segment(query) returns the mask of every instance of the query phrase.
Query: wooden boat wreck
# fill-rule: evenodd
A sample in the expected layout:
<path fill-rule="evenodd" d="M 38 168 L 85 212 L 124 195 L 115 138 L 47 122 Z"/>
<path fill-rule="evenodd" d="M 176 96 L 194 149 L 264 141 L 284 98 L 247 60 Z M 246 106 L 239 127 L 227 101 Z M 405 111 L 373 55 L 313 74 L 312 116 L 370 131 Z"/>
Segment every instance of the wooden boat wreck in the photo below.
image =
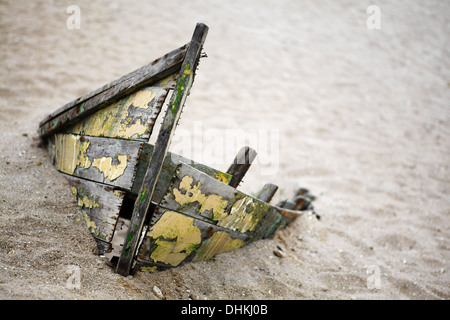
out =
<path fill-rule="evenodd" d="M 205 24 L 197 24 L 191 41 L 129 74 L 67 104 L 44 118 L 39 125 L 39 133 L 46 143 L 54 166 L 66 177 L 91 233 L 98 243 L 99 254 L 108 256 L 115 264 L 116 272 L 126 276 L 136 270 L 155 272 L 176 266 L 188 261 L 193 262 L 207 260 L 218 254 L 238 248 L 259 239 L 266 238 L 295 219 L 310 202 L 305 190 L 299 190 L 292 201 L 284 201 L 277 206 L 268 204 L 278 187 L 271 184 L 265 185 L 257 197 L 250 196 L 236 189 L 257 153 L 247 146 L 240 150 L 226 173 L 171 153 L 167 150 L 186 99 L 192 86 L 208 29 Z M 155 122 L 169 94 L 171 95 L 155 145 L 148 143 Z"/>

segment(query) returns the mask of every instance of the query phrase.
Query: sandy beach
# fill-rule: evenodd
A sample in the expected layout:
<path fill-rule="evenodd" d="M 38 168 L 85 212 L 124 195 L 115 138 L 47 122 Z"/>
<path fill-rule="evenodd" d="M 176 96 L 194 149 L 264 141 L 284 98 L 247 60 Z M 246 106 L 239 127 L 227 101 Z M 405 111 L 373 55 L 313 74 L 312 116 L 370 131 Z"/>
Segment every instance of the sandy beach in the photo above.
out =
<path fill-rule="evenodd" d="M 450 299 L 450 3 L 446 1 L 200 1 L 26 1 L 0 0 L 0 299 L 411 299 Z M 66 180 L 55 169 L 37 134 L 39 122 L 49 113 L 80 96 L 94 90 L 188 42 L 198 21 L 210 26 L 204 49 L 208 57 L 201 60 L 196 78 L 170 150 L 224 171 L 240 147 L 247 143 L 259 153 L 239 189 L 253 195 L 268 181 L 280 186 L 273 203 L 291 196 L 297 186 L 304 186 L 317 196 L 314 207 L 321 216 L 320 221 L 308 211 L 273 237 L 218 256 L 207 262 L 191 263 L 155 274 L 142 273 L 126 277 L 115 274 L 105 258 L 95 254 L 96 245 L 87 228 Z M 66 9 L 75 4 L 80 10 L 80 24 L 74 29 Z M 72 268 L 78 268 L 81 279 L 79 288 L 69 286 Z M 371 4 L 379 8 L 379 28 L 371 28 L 374 17 L 367 9 Z M 284 256 L 273 254 L 280 246 Z M 162 297 L 155 294 L 154 287 L 161 289 Z"/>

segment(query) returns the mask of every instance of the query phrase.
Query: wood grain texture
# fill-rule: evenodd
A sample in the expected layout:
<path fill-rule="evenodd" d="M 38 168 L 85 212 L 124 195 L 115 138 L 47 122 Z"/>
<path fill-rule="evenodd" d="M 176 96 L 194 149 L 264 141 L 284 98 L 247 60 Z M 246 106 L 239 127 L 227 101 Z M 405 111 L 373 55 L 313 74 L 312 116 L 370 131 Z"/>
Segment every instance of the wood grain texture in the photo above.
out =
<path fill-rule="evenodd" d="M 257 195 L 256 198 L 257 198 L 265 202 L 269 203 L 272 199 L 279 187 L 273 184 L 269 183 L 267 184 L 265 184 L 261 190 Z"/>
<path fill-rule="evenodd" d="M 129 190 L 131 189 L 134 180 L 138 158 L 143 144 L 142 142 L 96 137 L 91 137 L 68 134 L 55 134 L 53 138 L 49 139 L 48 148 L 52 162 L 59 171 L 74 176 Z"/>
<path fill-rule="evenodd" d="M 119 213 L 125 193 L 112 187 L 68 175 L 64 175 L 68 182 L 84 217 L 88 228 L 92 235 L 98 240 L 102 242 L 110 243 L 112 239 Z M 106 248 L 108 246 L 102 246 Z"/>
<path fill-rule="evenodd" d="M 241 182 L 246 173 L 249 169 L 254 159 L 256 158 L 257 152 L 253 149 L 247 146 L 245 146 L 240 149 L 233 162 L 227 171 L 227 173 L 233 176 L 229 183 L 230 186 L 237 188 Z"/>

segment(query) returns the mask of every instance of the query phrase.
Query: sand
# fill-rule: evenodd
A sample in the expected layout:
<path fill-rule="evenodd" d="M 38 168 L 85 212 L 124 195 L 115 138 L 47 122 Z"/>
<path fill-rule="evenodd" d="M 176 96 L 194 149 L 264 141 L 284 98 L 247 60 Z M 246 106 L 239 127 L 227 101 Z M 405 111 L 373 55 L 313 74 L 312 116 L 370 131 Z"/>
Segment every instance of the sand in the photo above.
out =
<path fill-rule="evenodd" d="M 450 107 L 449 28 L 450 6 L 446 1 L 214 1 L 76 1 L 81 10 L 80 29 L 67 29 L 67 7 L 75 1 L 10 1 L 0 1 L 0 144 L 0 299 L 160 299 L 152 288 L 157 285 L 165 299 L 450 299 Z M 276 183 L 280 189 L 274 201 L 289 197 L 297 186 L 305 186 L 318 196 L 314 206 L 321 215 L 320 221 L 308 212 L 273 237 L 215 257 L 212 261 L 188 264 L 157 274 L 140 273 L 125 278 L 114 273 L 105 259 L 94 254 L 95 243 L 89 234 L 66 181 L 52 166 L 45 149 L 41 148 L 37 133 L 38 123 L 43 117 L 66 103 L 111 81 L 188 42 L 197 22 L 204 22 L 211 28 L 204 48 L 209 58 L 203 59 L 171 149 L 222 170 L 243 144 L 227 143 L 226 132 L 232 135 L 241 129 L 240 142 L 246 139 L 260 153 L 239 189 L 254 194 L 266 182 Z M 380 29 L 368 29 L 366 7 L 377 4 L 381 12 Z M 80 270 L 80 288 L 71 286 L 75 270 Z M 279 245 L 286 255 L 280 258 L 273 253 Z"/>

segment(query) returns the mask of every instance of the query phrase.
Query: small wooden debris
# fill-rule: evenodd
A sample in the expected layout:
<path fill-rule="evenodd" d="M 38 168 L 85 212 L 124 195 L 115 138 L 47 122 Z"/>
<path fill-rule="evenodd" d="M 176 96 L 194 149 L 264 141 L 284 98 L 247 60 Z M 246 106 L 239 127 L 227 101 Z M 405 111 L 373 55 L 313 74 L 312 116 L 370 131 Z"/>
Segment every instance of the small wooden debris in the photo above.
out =
<path fill-rule="evenodd" d="M 232 179 L 229 183 L 230 186 L 237 188 L 256 157 L 257 153 L 255 150 L 247 146 L 241 148 L 235 158 L 233 162 L 227 171 L 227 173 L 232 175 Z"/>
<path fill-rule="evenodd" d="M 160 289 L 160 288 L 155 285 L 152 290 L 156 297 L 157 297 L 162 300 L 165 300 L 165 297 Z"/>
<path fill-rule="evenodd" d="M 273 184 L 269 183 L 267 184 L 265 184 L 262 189 L 258 194 L 256 197 L 257 198 L 265 202 L 269 203 L 275 194 L 279 187 Z"/>
<path fill-rule="evenodd" d="M 284 250 L 279 246 L 277 246 L 277 248 L 273 251 L 274 255 L 280 258 L 282 258 L 286 257 L 286 254 Z"/>

